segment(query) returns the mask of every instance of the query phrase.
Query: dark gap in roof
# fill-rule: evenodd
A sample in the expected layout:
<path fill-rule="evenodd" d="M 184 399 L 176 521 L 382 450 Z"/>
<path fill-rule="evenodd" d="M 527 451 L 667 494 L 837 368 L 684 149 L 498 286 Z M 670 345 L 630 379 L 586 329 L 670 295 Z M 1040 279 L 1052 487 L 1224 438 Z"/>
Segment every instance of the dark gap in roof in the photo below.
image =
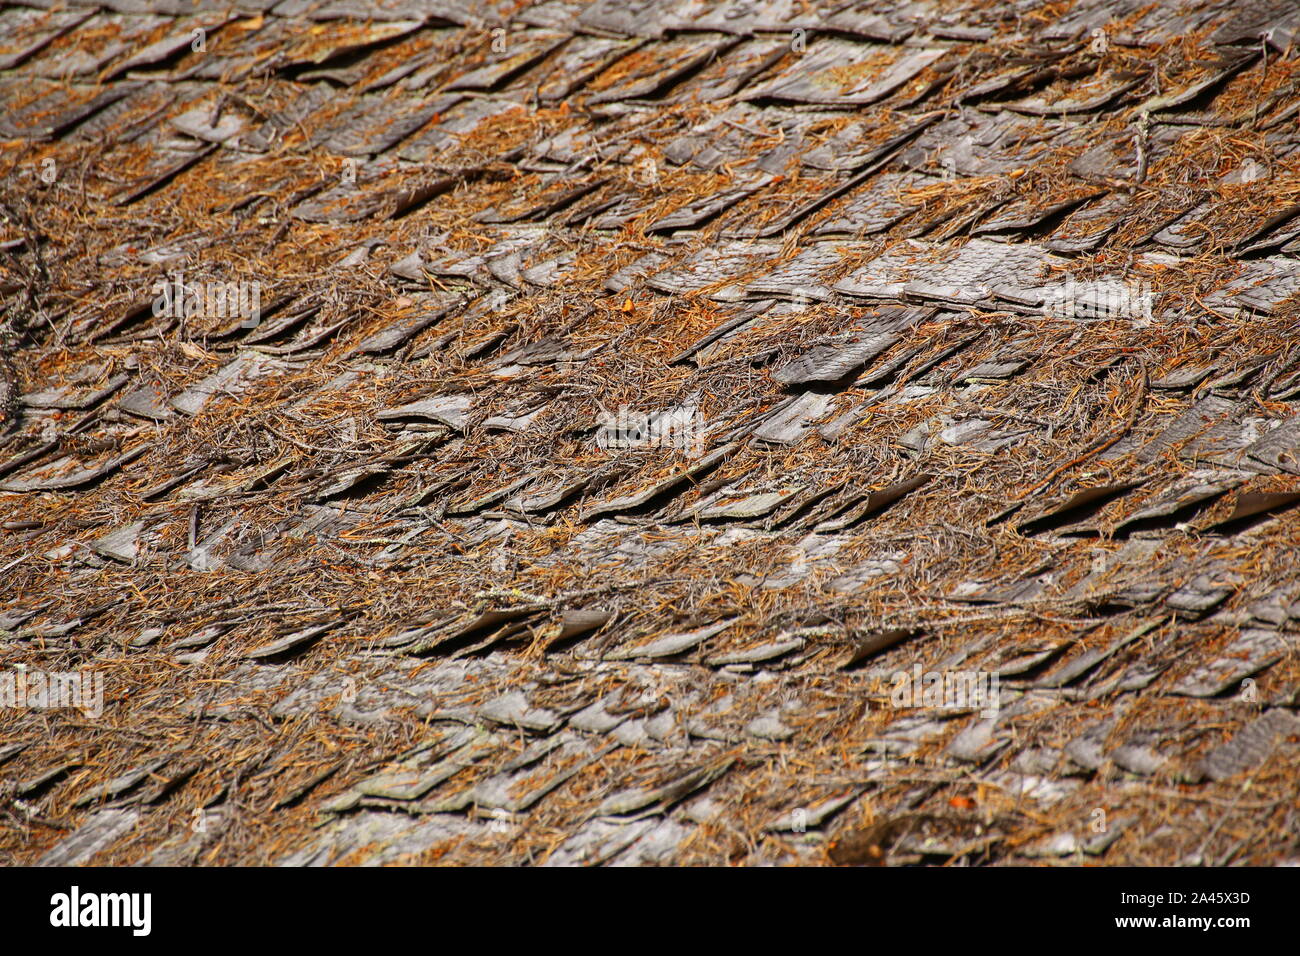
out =
<path fill-rule="evenodd" d="M 1064 71 L 1055 66 L 1044 67 L 1012 81 L 1002 88 L 993 90 L 981 96 L 962 100 L 961 107 L 972 106 L 976 104 L 1003 104 L 1019 100 L 1041 90 L 1062 78 L 1067 78 Z M 1001 65 L 1005 67 L 1011 67 L 1016 65 L 1029 66 L 1035 63 L 1043 63 L 1061 59 L 1068 55 L 1069 50 L 1039 51 L 1040 55 L 1036 57 L 1007 57 Z M 1093 70 L 1086 70 L 1085 75 Z"/>
<path fill-rule="evenodd" d="M 1043 655 L 1029 667 L 1002 678 L 1011 686 L 1027 686 L 1032 685 L 1045 676 L 1047 672 L 1062 662 L 1073 645 L 1067 641 Z M 1085 676 L 1098 666 L 1094 664 L 1063 683 L 1059 686 L 1066 686 Z M 1050 685 L 1054 688 L 1058 685 Z M 1099 660 L 1097 664 L 1103 663 Z"/>
<path fill-rule="evenodd" d="M 16 793 L 26 799 L 32 800 L 41 798 L 60 782 L 66 779 L 77 764 L 71 764 L 60 767 L 46 779 L 36 778 L 30 781 L 16 782 Z"/>
<path fill-rule="evenodd" d="M 463 182 L 471 181 L 477 177 L 444 176 L 398 193 L 396 205 L 388 219 L 397 221 L 419 210 L 436 198 L 453 190 Z"/>
<path fill-rule="evenodd" d="M 545 652 L 560 651 L 574 646 L 590 637 L 595 636 L 615 619 L 615 613 L 596 609 L 582 609 L 584 610 L 566 612 L 561 621 L 559 634 L 546 645 Z"/>
<path fill-rule="evenodd" d="M 575 37 L 572 36 L 556 45 L 548 47 L 543 45 L 533 56 L 496 80 L 491 86 L 482 87 L 478 89 L 490 92 L 500 90 L 537 66 L 553 54 L 561 52 Z"/>
<path fill-rule="evenodd" d="M 675 482 L 642 504 L 617 511 L 618 517 L 645 517 L 653 515 L 663 509 L 679 496 L 699 487 L 701 483 L 700 479 L 717 469 L 725 459 L 720 458 L 698 473 Z M 614 515 L 600 514 L 601 519 Z"/>
<path fill-rule="evenodd" d="M 1166 531 L 1175 529 L 1177 525 L 1184 523 L 1211 506 L 1230 490 L 1225 488 L 1221 491 L 1192 501 L 1165 515 L 1155 516 L 1119 524 L 1114 528 L 1113 537 L 1118 540 L 1126 540 L 1136 533 L 1159 530 Z"/>
<path fill-rule="evenodd" d="M 432 486 L 423 490 L 413 499 L 408 502 L 407 509 L 411 509 L 424 507 L 441 496 L 446 496 L 450 501 L 455 493 L 470 486 L 471 482 L 470 478 L 463 476 L 458 476 L 450 480 L 442 483 L 436 483 Z"/>
<path fill-rule="evenodd" d="M 1234 256 L 1243 260 L 1269 257 L 1276 255 L 1279 249 L 1291 241 L 1294 237 L 1293 231 L 1284 227 L 1300 217 L 1300 203 L 1294 203 L 1270 217 L 1255 232 L 1239 241 L 1234 250 Z M 1271 233 L 1273 238 L 1267 238 Z"/>
<path fill-rule="evenodd" d="M 1225 70 L 1216 80 L 1192 98 L 1178 103 L 1177 108 L 1179 113 L 1193 113 L 1208 109 L 1227 84 L 1241 73 L 1250 68 L 1259 57 L 1259 52 L 1257 47 L 1250 55 L 1240 57 L 1238 62 L 1232 63 L 1226 58 L 1218 64 Z M 1159 114 L 1152 115 L 1152 127 L 1160 123 Z"/>
<path fill-rule="evenodd" d="M 109 88 L 81 108 L 62 113 L 55 124 L 45 128 L 42 135 L 33 138 L 39 141 L 61 139 L 123 99 L 147 84 L 141 82 L 122 81 Z"/>
<path fill-rule="evenodd" d="M 488 610 L 466 625 L 445 635 L 437 635 L 411 649 L 403 652 L 418 657 L 435 651 L 443 657 L 470 649 L 482 639 L 493 639 L 494 635 L 504 631 L 512 631 L 514 625 L 522 620 L 526 625 L 540 618 L 537 612 L 526 609 L 509 609 L 505 610 Z"/>
<path fill-rule="evenodd" d="M 178 162 L 148 183 L 137 186 L 130 186 L 111 201 L 113 205 L 126 206 L 131 205 L 165 187 L 195 165 L 219 149 L 218 144 L 213 143 L 203 148 L 196 150 L 189 156 Z"/>
<path fill-rule="evenodd" d="M 843 515 L 847 514 L 850 510 L 859 505 L 870 495 L 866 491 L 847 491 L 840 499 L 829 505 L 821 515 L 818 523 L 830 522 Z M 835 489 L 836 492 L 845 491 L 845 486 Z"/>
<path fill-rule="evenodd" d="M 290 471 L 290 464 L 287 462 L 263 474 L 259 477 L 249 486 L 245 489 L 245 493 L 251 493 L 269 489 L 272 485 Z"/>
<path fill-rule="evenodd" d="M 1017 529 L 1018 533 L 1027 536 L 1082 521 L 1095 515 L 1107 504 L 1135 488 L 1133 481 L 1084 489 L 1077 492 L 1061 505 L 1052 509 L 1047 513 L 1023 523 Z"/>
<path fill-rule="evenodd" d="M 845 485 L 841 483 L 817 490 L 797 503 L 791 511 L 773 520 L 770 527 L 775 528 L 786 527 L 805 516 L 816 507 L 835 494 L 843 489 Z"/>
<path fill-rule="evenodd" d="M 835 395 L 845 392 L 854 386 L 857 380 L 863 373 L 864 369 L 873 360 L 869 360 L 861 366 L 856 367 L 834 381 L 813 381 L 799 384 L 785 389 L 789 394 L 800 395 L 804 394 Z"/>
<path fill-rule="evenodd" d="M 259 325 L 247 329 L 241 324 L 235 324 L 231 328 L 209 334 L 205 333 L 201 338 L 205 348 L 211 341 L 227 343 L 215 348 L 238 348 L 241 343 L 252 340 L 264 324 L 285 310 L 288 305 L 302 300 L 291 294 L 281 293 L 274 296 L 269 303 L 260 310 Z"/>
<path fill-rule="evenodd" d="M 240 345 L 266 344 L 284 340 L 318 315 L 321 308 L 317 303 L 305 308 L 289 312 L 283 315 L 276 315 L 285 310 L 283 306 L 275 308 L 270 314 L 263 313 L 262 322 L 241 339 Z M 274 316 L 276 321 L 268 321 Z"/>
<path fill-rule="evenodd" d="M 392 470 L 386 469 L 361 478 L 346 488 L 321 498 L 320 501 L 335 503 L 363 499 L 381 490 L 395 474 Z"/>
<path fill-rule="evenodd" d="M 130 306 L 116 319 L 110 319 L 104 327 L 96 329 L 87 339 L 88 344 L 95 344 L 101 340 L 121 331 L 130 329 L 138 325 L 142 319 L 153 316 L 153 301 L 146 299 L 136 301 Z"/>
<path fill-rule="evenodd" d="M 846 531 L 858 525 L 866 519 L 880 516 L 901 500 L 933 480 L 933 475 L 923 473 L 914 477 L 893 483 L 884 488 L 869 494 L 846 512 L 857 512 L 836 528 L 837 532 Z"/>
<path fill-rule="evenodd" d="M 1300 492 L 1243 492 L 1239 497 L 1232 513 L 1228 518 L 1205 529 L 1207 533 L 1219 534 L 1229 536 L 1240 534 L 1276 517 L 1300 504 Z"/>
<path fill-rule="evenodd" d="M 670 71 L 653 89 L 643 94 L 595 104 L 597 108 L 613 103 L 640 102 L 653 102 L 661 100 L 677 87 L 693 78 L 712 65 L 720 57 L 728 53 L 740 43 L 739 38 L 734 38 L 728 42 L 724 42 L 708 56 L 682 70 Z M 635 48 L 627 52 L 626 56 L 636 55 L 640 48 Z M 611 67 L 616 66 L 619 61 L 615 60 Z"/>
<path fill-rule="evenodd" d="M 1060 207 L 1034 224 L 1027 227 L 1012 227 L 992 231 L 982 234 L 989 236 L 1015 236 L 1027 239 L 1039 239 L 1048 237 L 1060 227 L 1066 218 L 1078 210 L 1082 206 L 1099 198 L 1095 195 L 1083 195 Z"/>
<path fill-rule="evenodd" d="M 186 43 L 173 53 L 162 59 L 148 63 L 144 63 L 131 67 L 128 72 L 133 76 L 141 76 L 145 74 L 161 74 L 160 79 L 166 81 L 167 77 L 180 62 L 194 52 L 190 43 Z M 209 41 L 217 29 L 211 27 L 205 27 L 206 37 Z M 109 67 L 110 76 L 104 79 L 112 80 L 115 76 L 112 71 L 118 68 Z M 75 125 L 79 126 L 91 117 L 87 116 Z"/>
<path fill-rule="evenodd" d="M 1090 384 L 1099 384 L 1105 380 L 1111 374 L 1121 369 L 1126 364 L 1124 356 L 1115 356 L 1100 363 L 1088 376 L 1086 381 Z"/>
<path fill-rule="evenodd" d="M 845 671 L 854 671 L 860 669 L 877 655 L 905 641 L 921 636 L 923 632 L 916 628 L 895 628 L 882 631 L 872 631 L 862 636 L 856 641 L 850 657 L 839 669 Z"/>
<path fill-rule="evenodd" d="M 283 650 L 272 653 L 259 653 L 255 651 L 246 656 L 257 654 L 256 659 L 260 664 L 273 665 L 279 665 L 284 664 L 309 652 L 320 640 L 325 635 L 322 631 L 294 643 Z M 273 713 L 270 719 L 277 719 Z"/>
<path fill-rule="evenodd" d="M 1102 597 L 1094 603 L 1084 602 L 1090 613 L 1093 617 L 1120 617 L 1134 613 L 1134 609 L 1155 603 L 1155 598 L 1127 603 L 1122 595 L 1116 594 Z M 1163 594 L 1163 589 L 1156 595 Z"/>
<path fill-rule="evenodd" d="M 512 324 L 503 329 L 489 335 L 481 342 L 472 346 L 460 354 L 460 360 L 467 362 L 489 358 L 500 351 L 507 341 L 519 330 L 517 324 Z"/>
<path fill-rule="evenodd" d="M 987 329 L 981 329 L 944 349 L 936 355 L 925 361 L 907 376 L 906 381 L 911 382 L 918 382 L 941 365 L 971 346 L 986 333 Z M 899 369 L 898 374 L 907 371 L 905 367 Z M 960 331 L 960 326 L 953 326 L 954 331 Z"/>
<path fill-rule="evenodd" d="M 780 353 L 779 347 L 775 346 L 759 348 L 750 355 L 746 361 L 747 365 L 752 369 L 758 370 L 771 365 L 776 361 Z M 714 366 L 703 366 L 703 371 L 710 371 Z M 787 394 L 796 394 L 792 392 Z"/>
<path fill-rule="evenodd" d="M 558 499 L 548 505 L 529 510 L 526 514 L 535 515 L 542 515 L 561 510 L 573 503 L 590 490 L 588 486 L 583 485 L 569 490 Z"/>
<path fill-rule="evenodd" d="M 34 447 L 19 453 L 5 462 L 0 462 L 0 478 L 6 477 L 12 472 L 44 456 L 57 448 L 60 442 L 68 434 L 49 440 L 41 442 Z M 7 447 L 10 443 L 22 438 L 30 438 L 21 431 L 15 431 L 6 437 L 0 447 Z M 91 416 L 99 413 L 92 411 Z"/>
<path fill-rule="evenodd" d="M 485 658 L 503 646 L 517 646 L 525 640 L 534 637 L 533 626 L 541 622 L 541 617 L 537 616 L 506 624 L 496 632 L 489 635 L 475 645 L 469 646 L 458 652 L 452 652 L 449 658 Z"/>
<path fill-rule="evenodd" d="M 1091 526 L 1084 526 L 1082 527 L 1067 527 L 1061 528 L 1058 532 L 1059 536 L 1063 537 L 1085 539 L 1097 539 L 1101 537 L 1101 529 Z"/>
<path fill-rule="evenodd" d="M 288 81 L 297 81 L 302 74 L 319 72 L 327 69 L 332 70 L 345 69 L 361 62 L 373 54 L 405 41 L 433 24 L 427 22 L 420 28 L 413 31 L 401 31 L 390 37 L 365 42 L 360 48 L 346 49 L 333 56 L 317 62 L 295 62 L 278 71 L 278 76 Z M 333 85 L 337 86 L 333 79 L 324 75 L 325 80 Z"/>

